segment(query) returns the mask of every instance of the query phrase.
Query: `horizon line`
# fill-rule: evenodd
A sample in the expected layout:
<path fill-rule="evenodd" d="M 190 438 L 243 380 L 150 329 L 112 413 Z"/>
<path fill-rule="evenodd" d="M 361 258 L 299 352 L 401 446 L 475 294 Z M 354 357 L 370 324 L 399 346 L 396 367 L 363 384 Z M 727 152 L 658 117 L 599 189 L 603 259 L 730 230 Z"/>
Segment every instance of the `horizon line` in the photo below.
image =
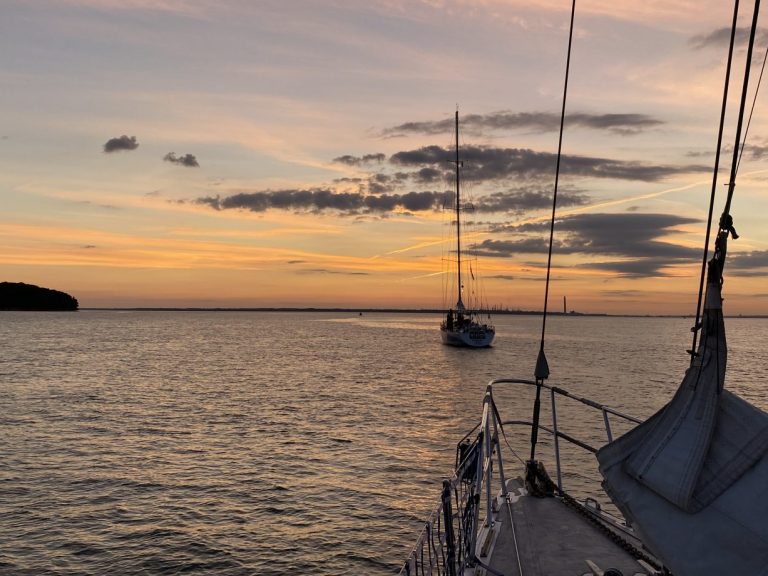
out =
<path fill-rule="evenodd" d="M 425 313 L 444 314 L 446 310 L 438 308 L 387 308 L 365 307 L 354 308 L 348 307 L 196 307 L 173 306 L 167 307 L 155 307 L 141 306 L 139 307 L 79 307 L 80 311 L 150 311 L 229 312 L 352 312 L 359 313 L 363 312 L 382 313 Z M 553 316 L 616 317 L 639 318 L 694 318 L 694 314 L 644 314 L 570 311 L 571 312 L 548 311 L 547 314 Z M 535 310 L 508 309 L 504 310 L 483 310 L 477 311 L 482 314 L 503 315 L 543 315 L 543 311 Z M 768 314 L 756 314 L 738 314 L 724 315 L 725 318 L 768 318 Z"/>

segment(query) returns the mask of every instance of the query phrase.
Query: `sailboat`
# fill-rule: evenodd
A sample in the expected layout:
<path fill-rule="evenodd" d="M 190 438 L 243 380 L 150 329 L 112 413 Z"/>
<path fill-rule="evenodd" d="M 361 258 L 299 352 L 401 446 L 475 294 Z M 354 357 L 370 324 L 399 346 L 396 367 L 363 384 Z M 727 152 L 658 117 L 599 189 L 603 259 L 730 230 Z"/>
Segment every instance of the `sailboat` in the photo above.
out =
<path fill-rule="evenodd" d="M 456 139 L 455 154 L 455 192 L 454 205 L 456 220 L 456 247 L 457 301 L 455 307 L 448 310 L 445 318 L 440 325 L 442 343 L 449 345 L 476 348 L 489 347 L 493 341 L 495 336 L 495 327 L 489 322 L 482 322 L 480 318 L 481 314 L 479 310 L 466 307 L 463 301 L 461 222 L 462 207 L 461 202 L 461 163 L 459 149 L 459 114 L 457 109 L 455 113 L 455 135 Z M 474 281 L 474 274 L 470 269 L 470 274 Z"/>
<path fill-rule="evenodd" d="M 708 224 L 690 366 L 670 403 L 645 421 L 545 382 L 550 374 L 542 342 L 533 379 L 499 378 L 487 385 L 480 422 L 457 446 L 455 474 L 444 482 L 440 500 L 399 573 L 475 576 L 766 576 L 768 569 L 768 413 L 725 389 L 727 354 L 722 298 L 728 238 L 737 239 L 730 210 L 740 151 L 741 130 L 760 1 L 755 0 L 727 200 L 716 231 L 713 257 L 707 258 Z M 565 488 L 561 446 L 565 442 L 595 455 L 605 492 L 622 515 L 607 510 L 592 498 L 576 499 Z M 573 405 L 563 409 L 565 402 L 593 412 L 605 433 L 606 443 L 601 447 L 567 432 L 557 416 L 573 415 Z M 495 391 L 510 387 L 534 389 L 535 397 L 531 419 L 502 418 Z M 530 427 L 531 456 L 523 461 L 508 445 L 512 426 Z M 554 452 L 554 478 L 550 477 L 536 454 L 538 434 L 550 435 Z M 716 157 L 720 152 L 739 4 L 736 0 Z M 510 466 L 503 453 L 520 459 L 523 467 L 520 477 L 508 477 Z M 541 395 L 549 396 L 551 424 L 541 422 Z M 719 168 L 716 159 L 710 205 L 710 224 Z M 615 439 L 613 434 L 620 422 L 630 431 Z"/>

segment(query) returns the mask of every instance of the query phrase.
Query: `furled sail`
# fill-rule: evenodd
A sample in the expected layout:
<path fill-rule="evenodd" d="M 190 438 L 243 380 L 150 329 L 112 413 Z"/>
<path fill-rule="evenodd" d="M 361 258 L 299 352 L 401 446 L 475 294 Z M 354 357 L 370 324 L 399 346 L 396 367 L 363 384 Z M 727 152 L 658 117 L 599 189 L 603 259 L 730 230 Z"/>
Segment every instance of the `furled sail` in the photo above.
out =
<path fill-rule="evenodd" d="M 721 276 L 728 231 L 721 231 L 715 256 L 709 264 L 701 339 L 696 355 L 673 399 L 650 419 L 600 450 L 597 454 L 605 490 L 653 553 L 678 576 L 737 575 L 768 575 L 768 414 L 724 389 L 727 351 L 721 296 Z"/>
<path fill-rule="evenodd" d="M 645 545 L 677 576 L 768 576 L 768 414 L 725 389 L 727 351 L 721 293 L 728 237 L 737 238 L 730 212 L 738 165 L 742 126 L 748 89 L 750 67 L 757 28 L 760 0 L 755 0 L 750 33 L 727 198 L 715 242 L 714 255 L 708 264 L 701 337 L 691 364 L 672 400 L 647 421 L 600 450 L 597 456 L 605 490 L 640 535 Z M 728 85 L 740 4 L 735 1 L 717 151 L 719 157 L 728 93 Z M 718 166 L 715 162 L 711 203 L 715 194 Z"/>

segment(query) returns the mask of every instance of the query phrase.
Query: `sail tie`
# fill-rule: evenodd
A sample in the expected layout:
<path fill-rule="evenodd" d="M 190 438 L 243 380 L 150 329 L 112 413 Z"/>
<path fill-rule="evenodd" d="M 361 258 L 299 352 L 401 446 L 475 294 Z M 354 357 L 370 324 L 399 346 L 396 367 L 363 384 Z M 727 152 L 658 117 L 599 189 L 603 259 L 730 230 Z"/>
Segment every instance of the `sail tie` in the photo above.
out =
<path fill-rule="evenodd" d="M 722 214 L 719 224 L 720 229 L 727 232 L 730 232 L 731 237 L 735 240 L 739 238 L 739 235 L 737 234 L 733 224 L 733 217 L 729 214 Z"/>

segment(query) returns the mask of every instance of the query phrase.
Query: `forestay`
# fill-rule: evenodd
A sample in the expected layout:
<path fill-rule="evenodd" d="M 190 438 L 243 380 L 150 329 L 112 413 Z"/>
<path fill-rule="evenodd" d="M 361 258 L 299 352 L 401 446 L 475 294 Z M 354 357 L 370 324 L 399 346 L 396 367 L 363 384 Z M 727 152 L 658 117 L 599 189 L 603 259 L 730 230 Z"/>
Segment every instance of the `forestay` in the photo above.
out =
<path fill-rule="evenodd" d="M 716 239 L 714 257 L 709 261 L 700 341 L 690 366 L 672 400 L 650 419 L 600 450 L 597 455 L 606 491 L 647 546 L 676 576 L 739 575 L 768 575 L 768 414 L 725 389 L 727 354 L 721 295 L 722 277 L 729 235 L 736 239 L 729 210 L 735 180 L 740 134 L 749 69 L 747 64 L 728 198 Z M 756 0 L 747 61 L 751 60 L 759 6 Z M 736 26 L 737 2 L 732 35 L 732 47 Z"/>

